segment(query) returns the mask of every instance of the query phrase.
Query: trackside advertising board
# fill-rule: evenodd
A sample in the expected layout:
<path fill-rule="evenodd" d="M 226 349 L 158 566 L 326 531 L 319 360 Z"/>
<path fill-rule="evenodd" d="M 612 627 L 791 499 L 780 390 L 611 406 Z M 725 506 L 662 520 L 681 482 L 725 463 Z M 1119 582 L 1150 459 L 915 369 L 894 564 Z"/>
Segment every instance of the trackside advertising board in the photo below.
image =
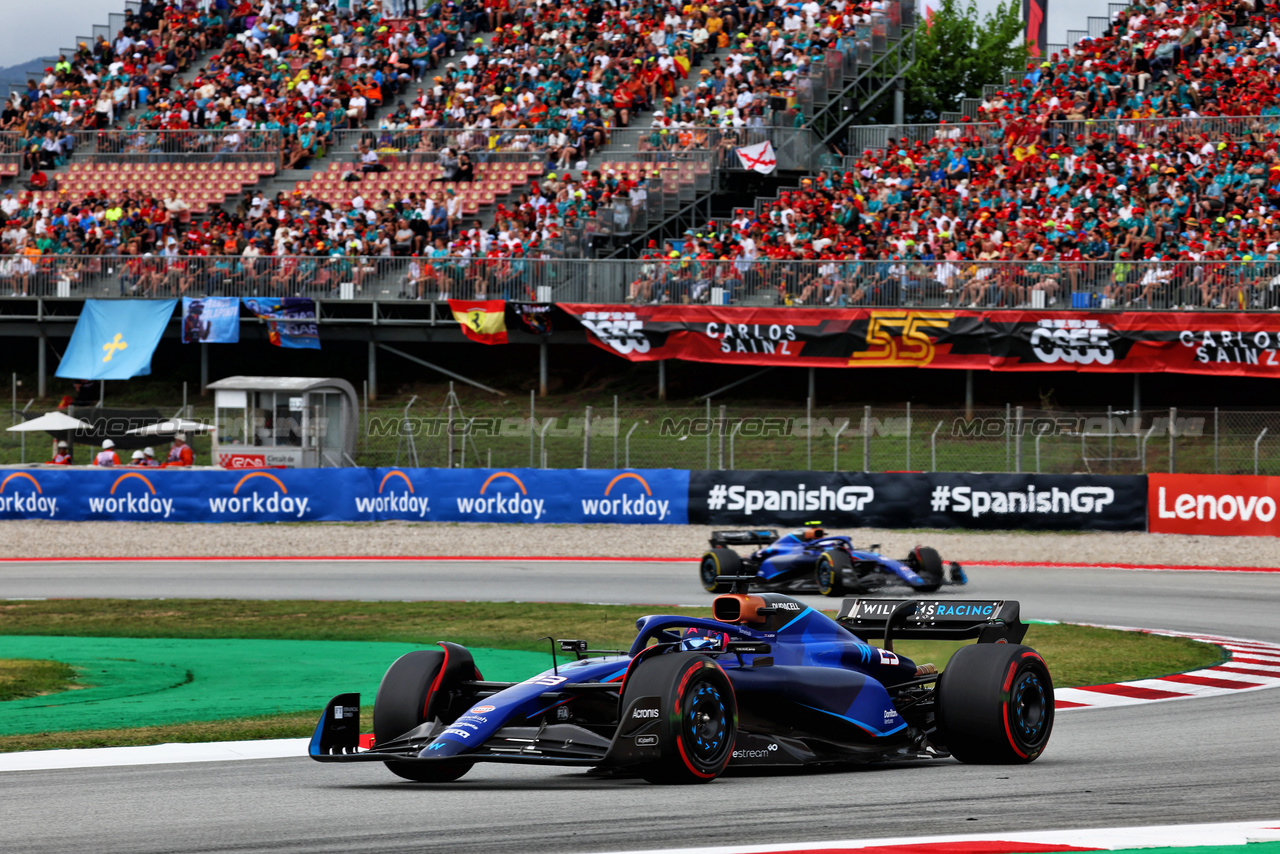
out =
<path fill-rule="evenodd" d="M 1154 533 L 1274 536 L 1280 535 L 1280 519 L 1277 511 L 1280 506 L 1280 476 L 1150 474 L 1148 478 L 1149 530 Z"/>
<path fill-rule="evenodd" d="M 392 520 L 566 523 L 602 522 L 648 524 L 687 524 L 688 472 L 679 470 L 389 469 L 340 468 L 303 470 L 239 471 L 110 468 L 97 470 L 47 469 L 0 470 L 0 519 L 112 520 L 198 522 L 369 521 Z"/>
<path fill-rule="evenodd" d="M 829 527 L 910 527 L 1048 530 L 1145 530 L 1147 513 L 1146 478 L 1142 476 L 1109 476 L 941 473 L 848 473 L 785 471 L 691 472 L 690 476 L 689 522 L 716 525 L 797 525 L 816 520 Z"/>

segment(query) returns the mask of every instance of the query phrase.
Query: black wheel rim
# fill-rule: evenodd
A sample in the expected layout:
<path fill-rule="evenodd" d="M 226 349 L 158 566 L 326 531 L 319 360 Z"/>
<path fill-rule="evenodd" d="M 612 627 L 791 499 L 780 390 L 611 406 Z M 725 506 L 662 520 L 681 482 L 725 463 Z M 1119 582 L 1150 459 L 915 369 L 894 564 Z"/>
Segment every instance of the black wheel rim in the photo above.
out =
<path fill-rule="evenodd" d="M 700 681 L 694 685 L 688 697 L 687 708 L 682 719 L 682 734 L 691 759 L 704 769 L 713 769 L 719 765 L 729 747 L 730 724 L 728 710 L 723 696 L 718 687 L 707 681 Z"/>
<path fill-rule="evenodd" d="M 718 572 L 716 561 L 711 556 L 703 559 L 701 566 L 701 574 L 703 583 L 705 588 L 713 591 L 716 587 L 716 579 Z"/>
<path fill-rule="evenodd" d="M 1042 740 L 1049 718 L 1048 698 L 1045 682 L 1032 670 L 1020 675 L 1016 680 L 1010 693 L 1009 712 L 1011 729 L 1023 746 L 1035 747 Z"/>
<path fill-rule="evenodd" d="M 817 582 L 820 592 L 829 592 L 832 588 L 833 568 L 830 559 L 824 557 L 818 561 L 817 574 Z"/>

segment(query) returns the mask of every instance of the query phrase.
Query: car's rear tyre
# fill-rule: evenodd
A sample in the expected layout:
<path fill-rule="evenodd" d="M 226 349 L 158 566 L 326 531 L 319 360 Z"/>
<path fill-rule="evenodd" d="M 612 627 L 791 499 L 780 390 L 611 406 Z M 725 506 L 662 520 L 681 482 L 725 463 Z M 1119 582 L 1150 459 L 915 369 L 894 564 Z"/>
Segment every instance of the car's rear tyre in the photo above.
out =
<path fill-rule="evenodd" d="M 668 652 L 645 659 L 626 678 L 622 708 L 626 709 L 641 698 L 656 698 L 658 715 L 651 733 L 657 736 L 658 758 L 635 767 L 636 772 L 649 782 L 664 784 L 707 783 L 721 774 L 731 758 L 737 735 L 737 705 L 732 685 L 719 665 L 707 656 Z"/>
<path fill-rule="evenodd" d="M 700 579 L 705 590 L 717 594 L 729 592 L 731 585 L 714 581 L 717 576 L 735 576 L 741 574 L 742 560 L 738 553 L 728 548 L 716 547 L 711 549 L 703 555 L 700 565 Z"/>
<path fill-rule="evenodd" d="M 938 681 L 936 713 L 939 739 L 959 761 L 974 764 L 1019 764 L 1033 762 L 1044 750 L 1052 731 L 1054 716 L 1054 692 L 1051 676 L 1043 659 L 1032 648 L 1022 645 L 999 643 L 973 645 L 960 648 L 951 658 Z"/>
<path fill-rule="evenodd" d="M 933 592 L 939 589 L 945 580 L 942 559 L 936 550 L 930 547 L 917 546 L 912 551 L 907 561 L 924 582 L 916 589 L 922 592 Z"/>
<path fill-rule="evenodd" d="M 413 651 L 402 656 L 389 667 L 380 684 L 374 704 L 373 723 L 375 745 L 389 741 L 436 717 L 442 700 L 454 686 L 445 685 L 443 677 L 447 661 L 446 654 L 440 651 Z M 403 778 L 420 782 L 448 782 L 459 778 L 469 771 L 474 763 L 464 761 L 445 763 L 416 763 L 388 761 L 385 766 L 393 773 Z"/>
<path fill-rule="evenodd" d="M 846 576 L 851 574 L 852 562 L 849 556 L 846 552 L 836 549 L 820 554 L 815 564 L 815 581 L 819 593 L 824 596 L 833 597 L 842 595 L 845 590 Z"/>

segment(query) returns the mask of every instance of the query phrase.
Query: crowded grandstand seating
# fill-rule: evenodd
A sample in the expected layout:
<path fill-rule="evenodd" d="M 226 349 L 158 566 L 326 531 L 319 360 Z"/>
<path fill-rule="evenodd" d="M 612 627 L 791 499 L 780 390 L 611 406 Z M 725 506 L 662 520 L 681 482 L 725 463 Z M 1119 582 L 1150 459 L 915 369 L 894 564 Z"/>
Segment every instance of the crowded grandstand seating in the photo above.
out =
<path fill-rule="evenodd" d="M 266 18 L 249 2 L 220 13 L 187 13 L 174 4 L 148 5 L 131 21 L 132 43 L 87 45 L 6 110 L 5 128 L 20 131 L 26 157 L 53 169 L 59 192 L 37 194 L 34 208 L 143 190 L 181 195 L 195 214 L 227 219 L 262 215 L 262 179 L 275 173 L 277 138 L 283 167 L 313 167 L 315 175 L 292 186 L 293 203 L 346 208 L 358 196 L 381 215 L 414 218 L 452 189 L 466 218 L 492 209 L 498 230 L 508 221 L 545 232 L 594 219 L 600 230 L 663 196 L 658 213 L 709 188 L 712 168 L 734 167 L 732 150 L 766 122 L 805 128 L 806 80 L 831 57 L 884 49 L 882 23 L 898 15 L 896 0 L 870 0 L 845 5 L 749 6 L 725 14 L 705 8 L 444 4 L 436 15 L 407 17 L 397 3 L 369 4 L 340 12 L 325 3 L 272 6 Z M 1280 10 L 1262 0 L 1209 0 L 1194 6 L 1136 5 L 1116 13 L 1108 30 L 1030 64 L 1026 72 L 989 91 L 970 117 L 923 127 L 855 128 L 841 166 L 811 175 L 796 188 L 647 252 L 632 289 L 634 299 L 783 301 L 804 304 L 1268 308 L 1280 302 L 1280 101 Z M 151 149 L 125 166 L 63 150 L 40 156 L 48 130 L 82 127 L 96 88 L 121 101 L 108 118 L 129 129 L 278 133 L 258 163 L 188 162 Z M 434 159 L 445 146 L 472 155 L 474 181 L 448 183 Z M 337 234 L 305 241 L 305 251 L 327 251 Z M 657 110 L 644 126 L 623 130 L 645 108 Z M 449 249 L 475 252 L 475 240 L 462 237 Z M 176 73 L 187 64 L 199 71 L 188 80 Z"/>
<path fill-rule="evenodd" d="M 1192 8 L 1135 6 L 1118 14 L 1108 32 L 1030 65 L 1027 73 L 993 92 L 977 111 L 981 121 L 878 130 L 883 142 L 851 153 L 843 168 L 820 173 L 737 218 L 733 232 L 711 249 L 713 257 L 810 261 L 816 266 L 779 280 L 772 298 L 835 303 L 883 302 L 986 306 L 1062 306 L 1059 296 L 1082 289 L 1093 293 L 1088 305 L 1174 307 L 1271 307 L 1276 304 L 1275 268 L 1280 248 L 1280 90 L 1276 78 L 1280 39 L 1272 6 L 1212 0 Z M 863 284 L 841 286 L 849 265 L 862 263 Z M 706 241 L 676 245 L 680 253 L 707 251 Z M 866 277 L 866 263 L 883 269 Z M 1247 265 L 1214 268 L 1212 261 Z"/>

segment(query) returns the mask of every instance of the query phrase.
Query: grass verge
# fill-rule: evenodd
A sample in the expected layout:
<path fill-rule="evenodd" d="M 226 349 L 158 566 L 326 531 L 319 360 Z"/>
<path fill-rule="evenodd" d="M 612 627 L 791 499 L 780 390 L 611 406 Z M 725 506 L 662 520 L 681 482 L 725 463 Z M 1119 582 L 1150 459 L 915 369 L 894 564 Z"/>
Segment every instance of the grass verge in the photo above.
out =
<path fill-rule="evenodd" d="M 20 659 L 0 659 L 0 701 L 14 700 L 54 693 L 70 689 L 75 685 L 76 673 L 72 667 L 62 662 L 55 661 Z"/>
<path fill-rule="evenodd" d="M 663 606 L 605 606 L 551 603 L 259 601 L 226 600 L 55 600 L 12 602 L 0 605 L 0 635 L 57 635 L 87 637 L 212 638 L 390 641 L 429 644 L 446 639 L 470 646 L 541 651 L 549 648 L 545 636 L 586 638 L 594 648 L 625 648 L 634 636 L 636 617 L 657 612 L 709 616 L 709 608 L 674 609 Z M 1048 662 L 1058 688 L 1154 677 L 1212 665 L 1222 659 L 1218 648 L 1191 640 L 1063 624 L 1030 626 L 1025 642 L 1038 650 Z M 155 727 L 0 737 L 0 751 L 298 737 L 311 735 L 319 709 L 311 713 L 294 713 Z M 959 642 L 903 641 L 894 649 L 918 662 L 931 661 L 943 666 Z"/>

